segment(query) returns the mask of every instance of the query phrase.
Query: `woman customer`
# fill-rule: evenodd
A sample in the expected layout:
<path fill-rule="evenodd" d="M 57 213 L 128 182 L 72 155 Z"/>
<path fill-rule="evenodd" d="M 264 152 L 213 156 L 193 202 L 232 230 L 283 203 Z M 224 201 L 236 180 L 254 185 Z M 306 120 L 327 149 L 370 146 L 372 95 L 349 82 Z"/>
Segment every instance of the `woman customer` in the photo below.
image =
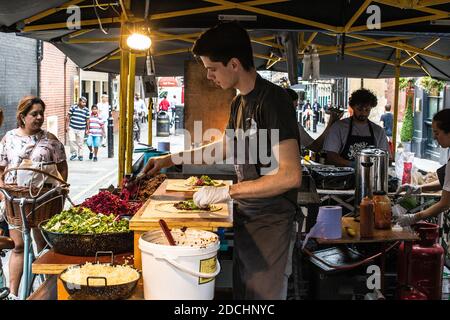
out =
<path fill-rule="evenodd" d="M 97 163 L 98 157 L 97 159 L 98 149 L 101 144 L 102 137 L 105 136 L 104 123 L 103 119 L 99 116 L 97 104 L 91 107 L 91 114 L 89 118 L 87 123 L 86 134 L 88 135 L 87 142 L 88 147 L 90 152 L 89 155 L 89 159 Z"/>
<path fill-rule="evenodd" d="M 54 135 L 42 129 L 44 118 L 45 104 L 40 98 L 32 96 L 26 96 L 19 102 L 16 114 L 17 124 L 17 128 L 7 132 L 0 143 L 0 176 L 8 168 L 18 167 L 21 163 L 23 159 L 29 159 L 34 162 L 52 162 L 56 163 L 57 169 L 65 181 L 67 181 L 68 170 L 64 146 Z M 23 268 L 23 241 L 21 231 L 17 229 L 17 226 L 9 225 L 10 237 L 15 241 L 15 247 L 12 251 L 10 259 L 9 269 L 10 273 L 10 291 L 13 296 L 17 296 Z M 37 228 L 32 228 L 33 237 L 39 251 L 45 246 L 45 242 L 41 234 Z M 17 175 L 17 171 L 13 171 L 7 173 L 4 177 L 4 181 L 0 181 L 0 187 L 6 184 L 12 184 L 16 183 Z"/>
<path fill-rule="evenodd" d="M 409 185 L 409 184 L 401 186 L 397 192 L 398 193 L 405 191 L 408 194 L 420 194 L 421 192 L 442 190 L 442 195 L 440 201 L 427 209 L 414 214 L 406 214 L 399 217 L 398 222 L 401 226 L 409 226 L 421 220 L 439 215 L 442 212 L 450 208 L 450 159 L 448 163 L 437 170 L 438 180 L 434 182 L 420 186 Z M 432 123 L 432 128 L 434 137 L 442 148 L 450 148 L 450 109 L 444 109 L 434 115 Z"/>

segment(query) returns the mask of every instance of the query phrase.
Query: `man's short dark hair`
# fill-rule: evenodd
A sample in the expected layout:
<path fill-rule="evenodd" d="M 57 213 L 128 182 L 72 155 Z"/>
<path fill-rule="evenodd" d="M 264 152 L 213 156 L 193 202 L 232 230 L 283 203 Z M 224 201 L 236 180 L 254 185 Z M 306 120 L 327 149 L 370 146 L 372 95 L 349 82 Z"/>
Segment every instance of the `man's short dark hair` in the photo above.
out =
<path fill-rule="evenodd" d="M 450 133 L 450 109 L 443 109 L 435 114 L 433 117 L 433 121 L 436 122 L 437 127 L 441 130 L 445 132 L 446 134 Z"/>
<path fill-rule="evenodd" d="M 286 88 L 286 90 L 292 101 L 294 101 L 298 100 L 298 95 L 294 90 L 290 88 Z"/>
<path fill-rule="evenodd" d="M 377 98 L 373 92 L 367 89 L 362 88 L 357 90 L 352 93 L 349 99 L 349 104 L 351 107 L 362 106 L 371 106 L 372 108 L 376 106 L 378 102 Z"/>
<path fill-rule="evenodd" d="M 249 71 L 254 68 L 253 53 L 250 38 L 246 30 L 237 23 L 235 22 L 228 22 L 224 23 L 221 23 L 203 33 L 195 42 L 191 51 L 197 56 L 204 56 L 215 62 L 221 62 L 225 67 L 231 59 L 234 58 L 238 59 L 245 70 Z"/>
<path fill-rule="evenodd" d="M 389 112 L 390 110 L 391 112 L 391 105 L 390 104 L 386 104 L 385 107 L 385 111 Z"/>

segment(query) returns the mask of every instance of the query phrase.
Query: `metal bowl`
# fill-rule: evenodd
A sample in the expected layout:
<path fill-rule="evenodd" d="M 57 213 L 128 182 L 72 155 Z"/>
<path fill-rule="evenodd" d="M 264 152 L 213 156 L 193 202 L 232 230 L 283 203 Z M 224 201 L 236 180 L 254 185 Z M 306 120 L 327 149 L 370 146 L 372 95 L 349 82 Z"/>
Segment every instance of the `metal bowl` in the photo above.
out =
<path fill-rule="evenodd" d="M 44 229 L 43 227 L 49 220 L 45 220 L 40 223 L 38 227 L 47 243 L 52 247 L 55 252 L 66 255 L 75 256 L 95 256 L 96 252 L 101 251 L 111 251 L 115 254 L 124 253 L 133 251 L 133 231 L 112 233 L 94 234 L 72 234 L 52 232 Z"/>
<path fill-rule="evenodd" d="M 133 293 L 137 285 L 141 275 L 135 268 L 130 267 L 138 272 L 139 276 L 136 280 L 122 284 L 114 285 L 108 285 L 106 277 L 88 277 L 86 285 L 81 285 L 68 282 L 62 279 L 63 274 L 67 272 L 69 268 L 63 271 L 59 276 L 59 278 L 72 299 L 77 300 L 120 300 L 129 298 Z M 90 284 L 90 279 L 100 279 L 104 280 L 105 285 L 101 286 L 95 285 L 95 286 Z M 82 268 L 82 264 L 70 267 L 70 269 L 75 268 Z M 111 265 L 115 266 L 114 264 L 104 263 L 101 265 Z"/>

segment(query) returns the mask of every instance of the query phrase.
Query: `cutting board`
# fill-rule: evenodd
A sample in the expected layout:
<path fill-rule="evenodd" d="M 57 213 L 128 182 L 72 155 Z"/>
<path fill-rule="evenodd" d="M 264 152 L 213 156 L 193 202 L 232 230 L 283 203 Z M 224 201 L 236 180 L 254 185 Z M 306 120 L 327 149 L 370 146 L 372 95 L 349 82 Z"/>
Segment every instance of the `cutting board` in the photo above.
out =
<path fill-rule="evenodd" d="M 188 179 L 169 179 L 165 180 L 167 181 L 166 191 L 187 192 L 194 192 L 199 190 L 202 186 L 186 186 L 184 182 Z M 215 180 L 224 184 L 220 186 L 227 185 L 231 185 L 233 181 L 229 180 Z"/>
<path fill-rule="evenodd" d="M 225 219 L 229 217 L 231 211 L 229 206 L 232 206 L 231 202 L 227 203 L 221 203 L 216 205 L 221 207 L 221 209 L 213 212 L 181 213 L 163 212 L 157 209 L 157 205 L 167 203 L 172 203 L 175 201 L 162 201 L 150 199 L 148 204 L 145 207 L 140 217 L 141 220 L 150 219 L 182 219 L 186 218 L 199 219 Z"/>

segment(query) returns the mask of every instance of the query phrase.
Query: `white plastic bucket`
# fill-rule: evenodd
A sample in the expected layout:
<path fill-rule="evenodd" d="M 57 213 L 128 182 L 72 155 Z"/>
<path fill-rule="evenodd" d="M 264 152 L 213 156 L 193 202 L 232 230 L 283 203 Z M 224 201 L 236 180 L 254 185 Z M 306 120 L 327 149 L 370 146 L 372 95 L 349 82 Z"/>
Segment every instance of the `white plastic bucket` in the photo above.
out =
<path fill-rule="evenodd" d="M 170 246 L 161 230 L 149 231 L 142 235 L 139 241 L 139 246 L 142 256 L 142 267 L 144 287 L 144 298 L 147 300 L 212 300 L 214 296 L 215 277 L 220 273 L 220 265 L 217 258 L 217 252 L 220 246 L 218 238 L 214 233 L 200 230 L 188 229 L 183 233 L 176 229 L 171 231 L 175 241 L 182 241 L 187 240 L 199 243 L 199 239 L 213 239 L 216 241 L 200 246 L 196 245 L 190 246 L 184 245 Z"/>

